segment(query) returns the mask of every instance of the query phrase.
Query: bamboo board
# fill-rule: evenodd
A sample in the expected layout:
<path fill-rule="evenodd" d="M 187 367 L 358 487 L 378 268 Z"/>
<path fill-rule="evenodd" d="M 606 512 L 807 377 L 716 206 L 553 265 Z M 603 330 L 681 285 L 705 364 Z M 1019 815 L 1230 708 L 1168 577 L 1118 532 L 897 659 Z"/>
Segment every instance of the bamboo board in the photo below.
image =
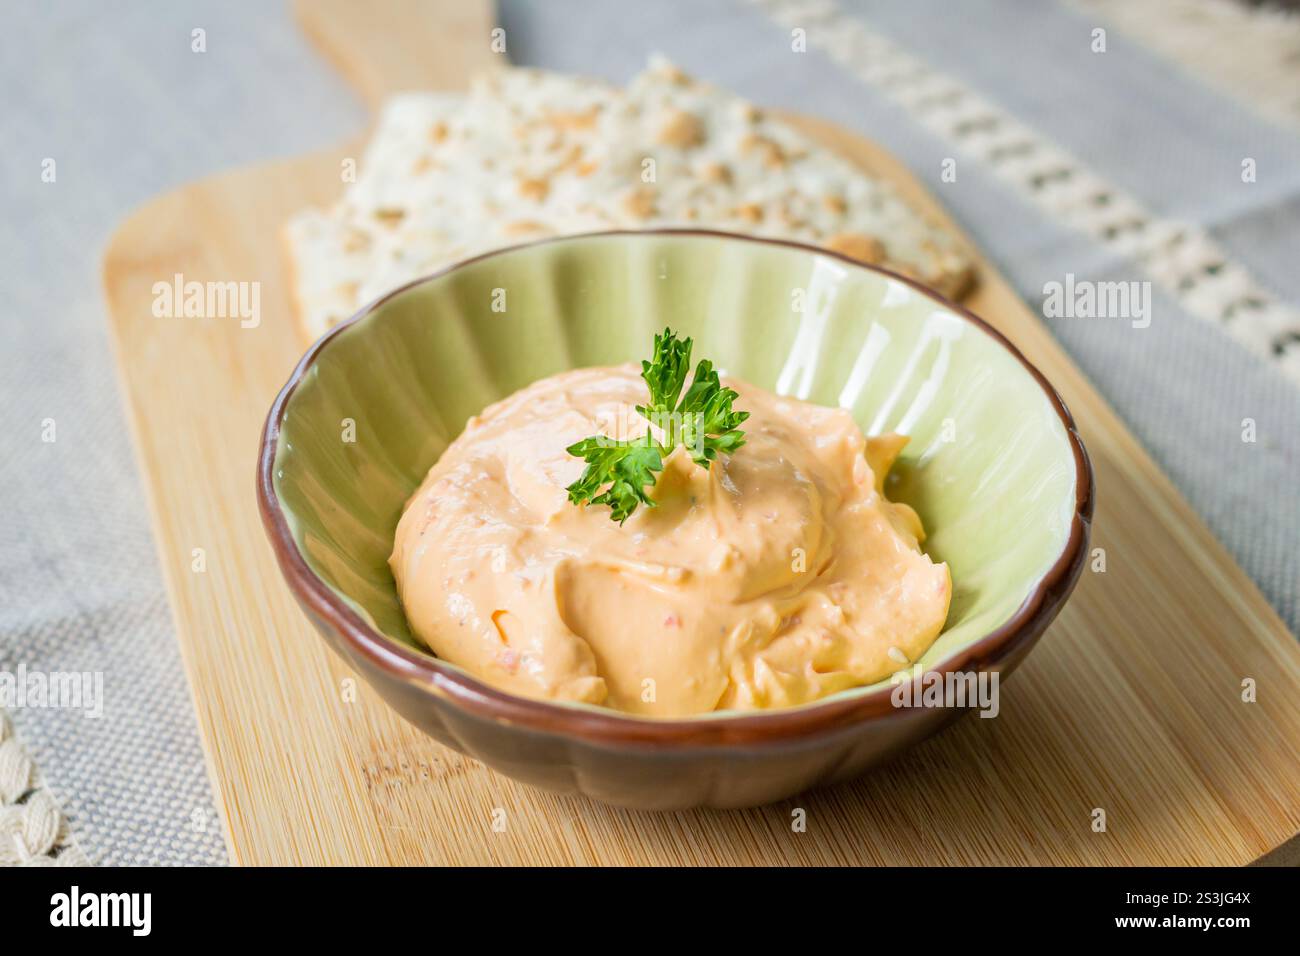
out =
<path fill-rule="evenodd" d="M 1107 551 L 1106 573 L 1085 572 L 1074 599 L 1005 689 L 997 720 L 966 719 L 866 779 L 745 812 L 632 813 L 526 788 L 436 744 L 402 721 L 361 682 L 347 695 L 351 673 L 316 636 L 284 587 L 260 525 L 253 493 L 254 460 L 263 416 L 302 350 L 293 325 L 277 232 L 291 212 L 336 196 L 341 158 L 358 154 L 359 142 L 334 152 L 236 170 L 166 194 L 135 213 L 114 235 L 105 254 L 104 281 L 119 370 L 212 782 L 233 860 L 240 864 L 529 863 L 633 864 L 870 863 L 1243 864 L 1270 853 L 1300 832 L 1300 649 L 1265 601 L 994 267 L 981 260 L 978 289 L 966 303 L 1009 336 L 1054 382 L 1073 411 L 1094 461 L 1099 492 L 1093 545 Z M 373 104 L 389 91 L 416 86 L 458 88 L 467 72 L 490 64 L 488 4 L 330 1 L 300 7 L 302 25 Z M 235 319 L 161 319 L 152 315 L 153 285 L 181 273 L 187 280 L 260 281 L 262 322 L 245 330 Z M 824 123 L 799 119 L 810 133 L 900 188 L 914 203 L 947 218 L 904 168 L 880 148 Z M 1257 703 L 1239 699 L 1244 677 L 1258 681 Z M 807 832 L 791 831 L 795 806 L 807 811 Z M 1093 831 L 1095 808 L 1106 810 L 1106 832 Z M 492 829 L 495 809 L 505 809 L 506 831 Z M 207 567 L 194 571 L 198 547 Z"/>

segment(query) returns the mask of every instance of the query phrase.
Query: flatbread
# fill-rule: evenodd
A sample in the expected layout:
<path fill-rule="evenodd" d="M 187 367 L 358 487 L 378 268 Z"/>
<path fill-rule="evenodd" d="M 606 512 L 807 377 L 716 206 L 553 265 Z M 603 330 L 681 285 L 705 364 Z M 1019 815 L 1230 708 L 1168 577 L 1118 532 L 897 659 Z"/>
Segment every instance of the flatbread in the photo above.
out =
<path fill-rule="evenodd" d="M 661 58 L 623 89 L 584 78 L 527 69 L 506 70 L 477 80 L 468 95 L 406 94 L 388 101 L 356 175 L 334 208 L 303 211 L 285 227 L 295 298 L 304 335 L 314 339 L 373 299 L 413 279 L 475 254 L 539 237 L 605 230 L 676 226 L 717 229 L 814 243 L 911 276 L 950 297 L 960 296 L 971 279 L 971 260 L 951 236 L 910 209 L 889 184 L 879 181 L 738 97 L 694 80 Z"/>

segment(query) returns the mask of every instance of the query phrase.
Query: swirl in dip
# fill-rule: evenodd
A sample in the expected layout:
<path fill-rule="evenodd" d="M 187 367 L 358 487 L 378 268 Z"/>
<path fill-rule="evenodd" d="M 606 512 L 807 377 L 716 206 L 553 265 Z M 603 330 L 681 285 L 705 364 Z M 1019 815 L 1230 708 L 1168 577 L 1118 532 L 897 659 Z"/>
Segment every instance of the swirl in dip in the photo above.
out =
<path fill-rule="evenodd" d="M 951 592 L 948 569 L 920 552 L 923 529 L 913 509 L 883 497 L 883 478 L 907 439 L 893 434 L 866 439 L 848 412 L 784 398 L 739 381 L 723 380 L 740 394 L 735 407 L 749 411 L 744 446 L 706 471 L 679 447 L 668 457 L 652 495 L 658 507 L 639 507 L 621 527 L 604 506 L 574 506 L 565 490 L 583 471 L 583 462 L 564 449 L 587 435 L 633 438 L 650 426 L 632 410 L 645 400 L 645 386 L 635 365 L 570 371 L 535 383 L 475 416 L 430 471 L 401 516 L 390 561 L 412 631 L 438 655 L 506 691 L 532 697 L 587 702 L 641 715 L 674 717 L 716 710 L 788 707 L 888 677 L 921 656 L 945 623 Z"/>

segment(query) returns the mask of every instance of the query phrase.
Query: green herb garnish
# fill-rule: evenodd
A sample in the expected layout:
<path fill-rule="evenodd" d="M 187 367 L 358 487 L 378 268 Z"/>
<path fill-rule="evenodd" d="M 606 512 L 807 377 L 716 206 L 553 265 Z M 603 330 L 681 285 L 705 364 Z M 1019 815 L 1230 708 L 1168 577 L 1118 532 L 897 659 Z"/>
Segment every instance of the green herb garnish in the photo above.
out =
<path fill-rule="evenodd" d="M 668 328 L 654 338 L 654 360 L 642 362 L 642 374 L 650 393 L 650 403 L 635 410 L 660 430 L 663 441 L 657 441 L 650 430 L 642 437 L 622 442 L 599 434 L 568 446 L 567 453 L 586 460 L 587 466 L 581 477 L 566 489 L 571 503 L 605 504 L 611 508 L 611 518 L 621 524 L 642 504 L 657 506 L 646 491 L 654 486 L 665 459 L 679 444 L 688 449 L 695 463 L 707 469 L 720 452 L 730 454 L 745 444 L 744 434 L 737 427 L 749 417 L 749 412 L 733 411 L 732 404 L 739 394 L 722 386 L 710 360 L 701 360 L 683 397 L 681 393 L 691 361 L 692 339 L 680 339 Z"/>

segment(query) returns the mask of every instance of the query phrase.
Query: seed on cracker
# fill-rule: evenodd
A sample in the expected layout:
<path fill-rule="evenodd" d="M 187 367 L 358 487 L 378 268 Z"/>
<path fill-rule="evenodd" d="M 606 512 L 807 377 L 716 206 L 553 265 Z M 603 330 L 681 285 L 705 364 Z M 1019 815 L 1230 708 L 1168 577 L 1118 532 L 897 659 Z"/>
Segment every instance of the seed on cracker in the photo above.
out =
<path fill-rule="evenodd" d="M 518 182 L 518 190 L 520 195 L 525 198 L 540 202 L 545 200 L 549 192 L 550 186 L 546 180 L 538 178 L 521 178 Z"/>
<path fill-rule="evenodd" d="M 674 110 L 668 116 L 659 130 L 658 141 L 663 144 L 686 148 L 697 146 L 704 141 L 705 133 L 704 126 L 700 119 L 693 114 L 680 110 Z"/>
<path fill-rule="evenodd" d="M 516 220 L 506 224 L 504 228 L 505 234 L 512 236 L 522 236 L 542 233 L 546 233 L 550 231 L 545 224 L 529 220 Z"/>
<path fill-rule="evenodd" d="M 873 237 L 860 233 L 840 233 L 833 236 L 824 244 L 827 249 L 839 253 L 868 264 L 878 264 L 884 257 L 884 247 L 879 241 Z"/>
<path fill-rule="evenodd" d="M 701 167 L 700 174 L 701 178 L 707 182 L 723 184 L 730 184 L 734 180 L 730 169 L 726 164 L 719 162 L 710 162 Z"/>
<path fill-rule="evenodd" d="M 629 192 L 624 198 L 623 207 L 628 214 L 637 219 L 647 219 L 654 214 L 656 206 L 656 192 L 651 188 L 643 186 Z"/>

